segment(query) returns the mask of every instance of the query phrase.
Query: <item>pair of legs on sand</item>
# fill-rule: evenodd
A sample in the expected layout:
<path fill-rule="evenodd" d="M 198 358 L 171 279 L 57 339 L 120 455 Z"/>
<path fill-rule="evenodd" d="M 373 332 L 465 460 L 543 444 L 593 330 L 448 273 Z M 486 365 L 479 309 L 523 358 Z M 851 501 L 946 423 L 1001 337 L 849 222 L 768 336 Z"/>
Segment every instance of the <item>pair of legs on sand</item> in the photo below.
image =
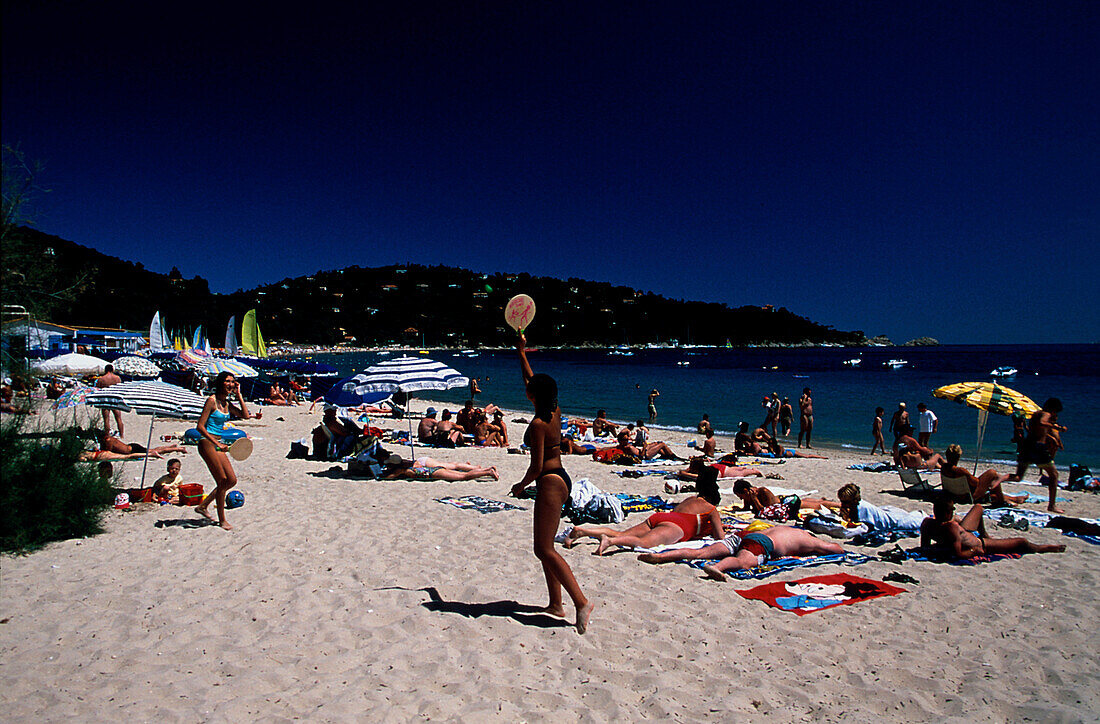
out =
<path fill-rule="evenodd" d="M 1036 553 L 1060 553 L 1065 551 L 1065 545 L 1052 545 L 1036 544 L 1022 537 L 1008 538 L 992 538 L 987 534 L 984 523 L 984 507 L 980 504 L 975 504 L 959 522 L 963 529 L 971 533 L 976 533 L 981 545 L 981 552 L 992 554 L 1017 553 L 1021 554 Z"/>
<path fill-rule="evenodd" d="M 220 451 L 208 440 L 204 438 L 199 441 L 199 453 L 206 464 L 215 482 L 215 489 L 195 508 L 196 512 L 212 521 L 213 519 L 208 510 L 210 503 L 215 501 L 218 515 L 218 523 L 224 530 L 231 530 L 232 526 L 227 521 L 225 515 L 225 499 L 227 492 L 236 485 L 237 479 L 234 471 L 225 452 Z"/>
<path fill-rule="evenodd" d="M 1001 488 L 1001 484 L 1010 478 L 1009 474 L 1001 474 L 993 469 L 989 469 L 977 478 L 977 487 L 972 490 L 973 500 L 980 500 L 988 494 L 994 506 L 1002 507 L 1022 503 L 1027 500 L 1027 495 L 1019 496 L 1006 495 Z"/>
<path fill-rule="evenodd" d="M 537 482 L 533 530 L 534 553 L 542 565 L 549 593 L 549 602 L 544 611 L 554 616 L 564 617 L 565 613 L 562 598 L 562 587 L 569 593 L 577 612 L 576 628 L 579 633 L 584 634 L 595 604 L 585 597 L 570 568 L 555 546 L 554 541 L 561 518 L 562 509 L 568 497 L 568 489 L 563 479 L 556 473 L 540 476 Z"/>
<path fill-rule="evenodd" d="M 665 520 L 651 527 L 647 521 L 622 531 L 605 526 L 575 526 L 562 545 L 570 549 L 579 539 L 587 537 L 598 539 L 600 544 L 594 554 L 603 555 L 611 545 L 648 548 L 680 542 L 684 534 L 682 529 L 674 523 Z"/>
<path fill-rule="evenodd" d="M 656 553 L 647 553 L 639 556 L 639 560 L 653 564 L 687 560 L 717 560 L 716 564 L 705 565 L 704 570 L 710 578 L 720 581 L 727 580 L 725 572 L 750 569 L 760 563 L 758 555 L 742 547 L 732 554 L 728 543 L 719 542 L 697 549 L 677 549 Z M 789 556 L 804 556 L 843 553 L 843 548 L 837 543 L 821 540 L 804 530 L 787 526 L 774 526 L 758 533 L 769 538 L 773 546 L 771 560 Z"/>

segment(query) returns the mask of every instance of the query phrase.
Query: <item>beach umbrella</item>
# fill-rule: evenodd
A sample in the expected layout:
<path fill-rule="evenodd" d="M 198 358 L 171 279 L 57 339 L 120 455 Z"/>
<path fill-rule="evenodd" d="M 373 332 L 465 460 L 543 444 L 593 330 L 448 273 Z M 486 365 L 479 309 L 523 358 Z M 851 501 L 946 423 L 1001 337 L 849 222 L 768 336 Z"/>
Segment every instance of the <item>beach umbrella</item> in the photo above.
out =
<path fill-rule="evenodd" d="M 69 353 L 35 363 L 32 368 L 36 373 L 72 376 L 78 376 L 88 374 L 103 374 L 107 362 L 97 357 L 76 353 Z"/>
<path fill-rule="evenodd" d="M 125 356 L 117 359 L 112 363 L 115 371 L 121 374 L 125 374 L 134 377 L 152 378 L 158 376 L 161 371 L 160 367 L 148 359 L 140 356 Z"/>
<path fill-rule="evenodd" d="M 387 392 L 391 394 L 398 391 L 409 393 L 426 390 L 444 390 L 468 386 L 469 379 L 450 367 L 426 357 L 403 357 L 387 360 L 368 368 L 363 374 L 355 377 L 362 377 L 354 389 L 359 394 Z M 414 447 L 411 415 L 409 415 L 409 439 L 410 449 Z"/>
<path fill-rule="evenodd" d="M 61 395 L 53 404 L 51 409 L 56 410 L 69 408 L 84 404 L 88 395 L 94 391 L 95 387 L 85 386 L 79 386 L 68 390 Z"/>
<path fill-rule="evenodd" d="M 364 381 L 366 375 L 360 374 L 350 377 L 344 378 L 333 385 L 322 397 L 326 404 L 330 404 L 342 407 L 352 407 L 380 402 L 390 397 L 392 393 L 388 391 L 360 393 L 356 391 L 358 386 Z"/>
<path fill-rule="evenodd" d="M 975 460 L 975 474 L 977 468 L 989 413 L 1011 416 L 1018 413 L 1028 416 L 1041 409 L 1036 403 L 1021 393 L 993 382 L 962 382 L 941 387 L 933 390 L 933 395 L 938 398 L 951 400 L 978 409 L 977 436 L 977 450 Z"/>
<path fill-rule="evenodd" d="M 212 358 L 206 361 L 205 366 L 200 369 L 203 373 L 209 375 L 216 375 L 222 372 L 228 372 L 232 374 L 236 377 L 259 377 L 259 372 L 247 364 L 236 359 L 216 358 Z"/>
<path fill-rule="evenodd" d="M 158 381 L 133 381 L 113 385 L 95 391 L 86 397 L 86 403 L 97 408 L 130 411 L 140 415 L 149 415 L 151 418 L 141 481 L 143 488 L 148 462 L 148 450 L 151 445 L 153 426 L 157 417 L 166 417 L 178 419 L 199 420 L 206 402 L 206 398 L 174 385 Z"/>
<path fill-rule="evenodd" d="M 201 369 L 211 360 L 210 355 L 200 349 L 191 348 L 180 351 L 175 357 L 175 361 L 180 365 L 184 367 Z"/>

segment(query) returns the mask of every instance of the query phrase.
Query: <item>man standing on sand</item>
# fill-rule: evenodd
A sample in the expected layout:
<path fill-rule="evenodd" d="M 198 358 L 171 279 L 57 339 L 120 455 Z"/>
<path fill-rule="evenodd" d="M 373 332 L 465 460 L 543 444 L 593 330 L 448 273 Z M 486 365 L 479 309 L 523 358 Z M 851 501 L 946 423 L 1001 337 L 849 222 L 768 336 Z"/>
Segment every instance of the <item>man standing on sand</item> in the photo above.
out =
<path fill-rule="evenodd" d="M 809 387 L 804 389 L 799 401 L 800 407 L 800 428 L 797 445 L 798 449 L 802 447 L 803 436 L 805 435 L 806 445 L 806 449 L 812 449 L 811 440 L 814 419 L 813 414 L 812 393 Z"/>
<path fill-rule="evenodd" d="M 1064 409 L 1059 398 L 1049 398 L 1040 409 L 1033 414 L 1028 424 L 1027 437 L 1019 446 L 1017 471 L 1006 480 L 1013 482 L 1021 481 L 1029 466 L 1033 464 L 1046 476 L 1049 492 L 1048 511 L 1060 514 L 1065 512 L 1056 506 L 1056 497 L 1058 485 L 1058 474 L 1053 460 L 1057 450 L 1063 448 L 1059 433 L 1069 429 L 1057 423 L 1058 414 Z"/>
<path fill-rule="evenodd" d="M 103 375 L 98 378 L 95 384 L 95 388 L 102 389 L 122 382 L 121 378 L 114 372 L 113 365 L 107 364 Z M 105 434 L 110 434 L 110 413 L 113 412 L 117 426 L 119 439 L 124 439 L 124 428 L 120 410 L 110 410 L 106 408 L 102 410 Z"/>
<path fill-rule="evenodd" d="M 893 414 L 889 427 L 894 436 L 895 444 L 903 432 L 901 431 L 909 425 L 909 414 L 906 408 L 906 402 L 899 402 L 897 410 Z"/>
<path fill-rule="evenodd" d="M 657 410 L 655 404 L 656 397 L 660 396 L 660 392 L 654 387 L 649 394 L 648 398 L 647 407 L 649 415 L 649 421 L 654 422 L 657 418 Z"/>
<path fill-rule="evenodd" d="M 917 405 L 918 415 L 918 441 L 922 446 L 929 447 L 930 435 L 938 431 L 938 417 L 922 402 Z"/>

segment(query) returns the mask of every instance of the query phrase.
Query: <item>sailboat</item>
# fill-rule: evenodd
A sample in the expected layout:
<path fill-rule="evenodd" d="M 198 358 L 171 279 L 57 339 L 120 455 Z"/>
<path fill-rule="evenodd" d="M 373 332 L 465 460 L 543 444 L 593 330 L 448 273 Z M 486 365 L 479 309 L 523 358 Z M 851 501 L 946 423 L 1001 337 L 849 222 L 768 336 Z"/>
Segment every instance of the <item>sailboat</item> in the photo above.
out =
<path fill-rule="evenodd" d="M 155 313 L 150 326 L 149 339 L 151 351 L 156 352 L 160 352 L 171 349 L 172 344 L 162 324 L 158 311 Z"/>
<path fill-rule="evenodd" d="M 203 330 L 202 325 L 199 325 L 194 332 L 193 337 L 191 344 L 191 347 L 195 349 L 203 349 Z"/>
<path fill-rule="evenodd" d="M 241 347 L 244 353 L 256 357 L 267 357 L 266 348 L 256 318 L 256 310 L 254 309 L 246 313 L 243 319 L 242 326 L 242 336 Z"/>
<path fill-rule="evenodd" d="M 236 339 L 236 317 L 232 316 L 229 321 L 226 331 L 224 347 L 226 353 L 232 355 L 238 354 L 238 345 Z"/>

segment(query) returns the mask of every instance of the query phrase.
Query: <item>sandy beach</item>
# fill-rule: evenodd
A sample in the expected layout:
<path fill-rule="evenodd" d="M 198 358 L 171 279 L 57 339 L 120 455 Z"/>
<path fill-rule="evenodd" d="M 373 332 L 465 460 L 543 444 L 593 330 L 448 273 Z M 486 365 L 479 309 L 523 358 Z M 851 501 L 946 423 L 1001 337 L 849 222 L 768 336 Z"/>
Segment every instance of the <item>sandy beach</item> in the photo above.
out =
<path fill-rule="evenodd" d="M 320 416 L 301 408 L 265 408 L 264 420 L 241 423 L 256 440 L 253 457 L 235 466 L 247 504 L 228 513 L 233 532 L 202 525 L 192 508 L 146 505 L 106 514 L 104 535 L 55 543 L 29 555 L 3 557 L 0 595 L 0 698 L 8 721 L 132 720 L 137 721 L 402 721 L 406 720 L 519 721 L 741 720 L 754 714 L 775 721 L 1096 721 L 1099 709 L 1100 636 L 1096 624 L 1100 548 L 1046 528 L 1022 534 L 1037 542 L 1067 544 L 1064 555 L 1033 555 L 971 567 L 915 562 L 794 570 L 763 581 L 713 582 L 685 565 L 646 566 L 628 551 L 597 558 L 588 542 L 564 553 L 585 592 L 598 603 L 586 636 L 575 633 L 569 604 L 565 621 L 532 611 L 545 603 L 545 584 L 531 549 L 531 500 L 512 510 L 485 515 L 434 502 L 441 496 L 479 495 L 502 501 L 529 461 L 500 449 L 433 450 L 434 457 L 496 465 L 500 482 L 380 482 L 345 479 L 339 464 L 285 459 L 292 441 L 306 436 Z M 813 575 L 845 572 L 878 580 L 895 570 L 920 580 L 905 593 L 799 617 L 738 596 L 733 590 Z M 839 486 L 856 481 L 869 502 L 931 511 L 931 503 L 901 498 L 898 476 L 846 470 L 867 455 L 831 450 L 829 460 L 789 460 L 766 469 L 783 474 L 778 486 L 814 490 L 833 499 Z M 663 494 L 661 476 L 624 479 L 587 457 L 569 456 L 564 462 L 574 480 L 587 477 L 607 492 Z M 1063 491 L 1071 516 L 1100 517 L 1100 497 Z M 212 484 L 195 449 L 182 460 L 185 481 Z M 157 421 L 154 436 L 183 432 L 188 423 Z M 684 456 L 689 435 L 661 433 Z M 121 467 L 127 483 L 142 472 L 140 460 Z M 128 430 L 147 430 L 148 419 L 127 415 Z M 371 423 L 404 430 L 407 423 L 381 418 Z M 1018 534 L 989 524 L 993 536 Z M 511 424 L 512 437 L 522 436 L 523 424 Z"/>

